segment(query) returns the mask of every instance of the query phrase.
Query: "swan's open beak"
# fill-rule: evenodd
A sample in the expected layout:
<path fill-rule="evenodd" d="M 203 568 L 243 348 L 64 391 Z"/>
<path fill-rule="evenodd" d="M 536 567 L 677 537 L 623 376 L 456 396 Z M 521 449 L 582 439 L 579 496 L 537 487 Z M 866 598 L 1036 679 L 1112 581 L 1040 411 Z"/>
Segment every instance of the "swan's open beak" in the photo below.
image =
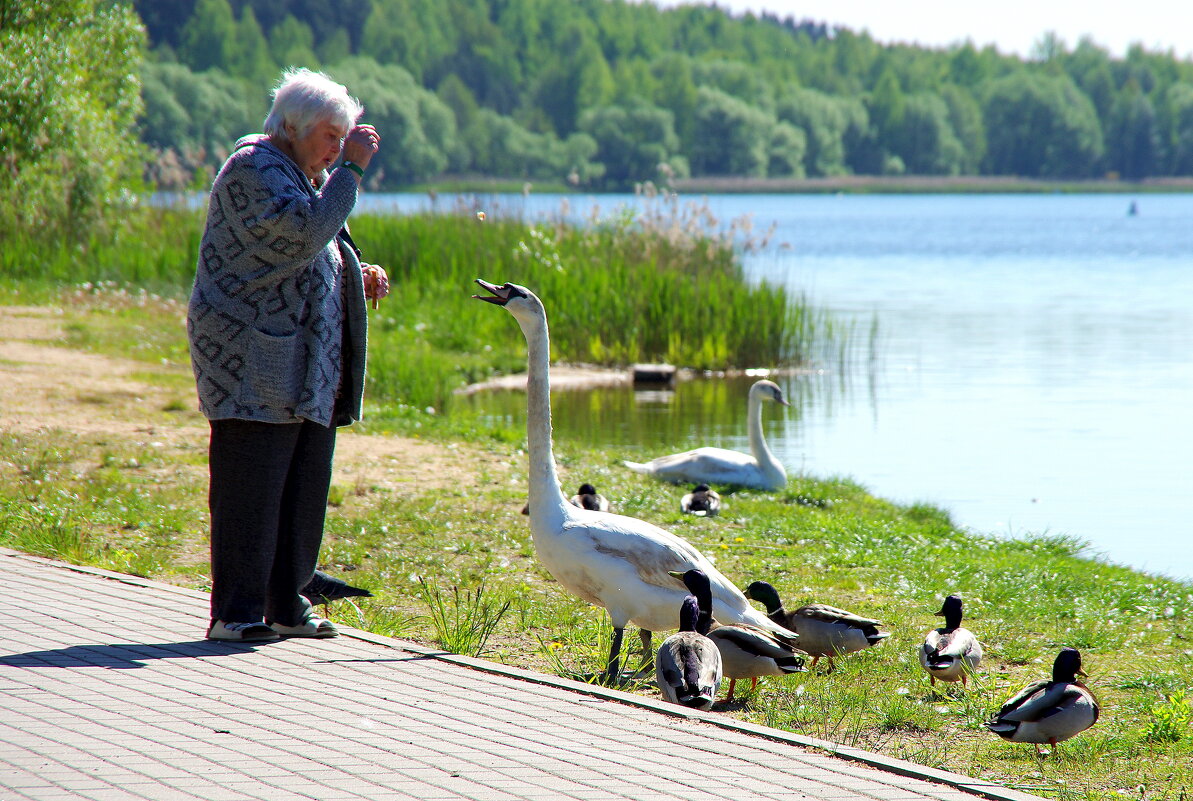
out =
<path fill-rule="evenodd" d="M 472 298 L 492 303 L 496 305 L 503 306 L 509 301 L 512 295 L 511 289 L 508 283 L 499 287 L 495 285 L 478 278 L 474 281 L 484 289 L 491 293 L 491 296 L 479 295 L 473 295 Z"/>

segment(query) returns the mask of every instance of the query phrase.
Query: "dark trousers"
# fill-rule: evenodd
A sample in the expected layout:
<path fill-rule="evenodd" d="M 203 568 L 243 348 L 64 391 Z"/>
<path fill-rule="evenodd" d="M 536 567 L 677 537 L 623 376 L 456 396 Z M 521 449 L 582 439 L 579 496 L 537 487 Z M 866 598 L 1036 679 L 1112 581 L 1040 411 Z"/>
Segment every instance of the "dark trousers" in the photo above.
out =
<path fill-rule="evenodd" d="M 228 622 L 251 622 L 263 620 L 297 626 L 310 614 L 311 604 L 298 593 L 313 576 L 321 544 L 337 429 L 308 421 L 278 424 L 231 419 L 211 421 L 209 506 L 211 519 L 212 619 Z"/>

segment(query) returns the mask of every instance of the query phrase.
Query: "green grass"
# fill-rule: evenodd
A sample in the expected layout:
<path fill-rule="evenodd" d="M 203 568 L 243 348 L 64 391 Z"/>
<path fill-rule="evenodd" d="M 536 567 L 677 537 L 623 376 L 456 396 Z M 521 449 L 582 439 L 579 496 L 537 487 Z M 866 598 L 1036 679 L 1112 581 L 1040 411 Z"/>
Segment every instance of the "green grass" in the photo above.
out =
<path fill-rule="evenodd" d="M 1181 698 L 1193 684 L 1193 662 L 1187 633 L 1193 610 L 1193 587 L 1083 558 L 1076 542 L 1043 536 L 1011 540 L 963 533 L 923 507 L 888 504 L 846 480 L 796 477 L 786 493 L 735 492 L 718 519 L 690 519 L 676 513 L 676 489 L 618 468 L 619 453 L 569 446 L 560 462 L 593 478 L 622 512 L 658 523 L 698 546 L 740 585 L 761 577 L 777 585 L 789 606 L 811 601 L 832 603 L 884 619 L 893 636 L 879 648 L 837 660 L 838 669 L 764 680 L 755 694 L 739 685 L 744 702 L 726 714 L 1064 798 L 1116 798 L 1114 790 L 1147 785 L 1147 798 L 1177 798 L 1193 784 L 1193 736 Z M 332 609 L 346 623 L 516 665 L 574 676 L 599 672 L 608 646 L 608 617 L 558 588 L 536 562 L 524 517 L 525 453 L 495 437 L 487 443 L 443 442 L 482 467 L 447 488 L 398 491 L 379 482 L 348 483 L 330 511 L 321 564 L 377 594 L 360 602 L 362 620 L 346 605 Z M 0 443 L 0 542 L 6 547 L 200 587 L 206 587 L 203 471 L 168 472 L 153 449 L 63 434 L 9 431 Z M 979 725 L 1012 691 L 1047 672 L 1058 647 L 1078 643 L 1104 708 L 1101 722 L 1041 762 L 1029 746 L 1006 745 Z M 969 691 L 929 685 L 913 654 L 944 594 L 957 590 L 966 596 L 969 624 L 986 643 L 988 655 Z"/>
<path fill-rule="evenodd" d="M 1087 557 L 1081 541 L 1042 534 L 1011 539 L 960 531 L 943 511 L 925 504 L 897 505 L 873 496 L 847 477 L 794 476 L 782 493 L 730 493 L 720 518 L 685 518 L 677 510 L 678 490 L 623 469 L 619 459 L 651 456 L 568 443 L 557 454 L 565 487 L 579 475 L 597 485 L 620 512 L 659 524 L 696 545 L 740 586 L 759 578 L 775 584 L 789 608 L 808 602 L 829 603 L 882 619 L 893 636 L 878 648 L 837 660 L 837 670 L 762 680 L 756 693 L 739 683 L 741 699 L 724 713 L 1054 797 L 1068 799 L 1183 799 L 1193 788 L 1193 733 L 1187 709 L 1193 682 L 1193 584 L 1150 576 Z M 526 489 L 525 431 L 424 409 L 436 389 L 422 389 L 417 402 L 370 395 L 370 415 L 386 422 L 357 428 L 375 434 L 374 472 L 337 473 L 320 566 L 376 593 L 354 608 L 332 605 L 333 615 L 351 625 L 561 675 L 587 675 L 603 670 L 609 635 L 608 616 L 562 590 L 537 563 L 522 508 Z M 207 588 L 206 475 L 201 443 L 178 447 L 61 430 L 0 431 L 0 546 L 197 587 Z M 498 252 L 505 233 L 458 220 L 428 221 L 424 230 L 436 235 L 423 245 L 396 235 L 391 247 L 425 263 L 400 280 L 378 316 L 392 316 L 371 342 L 373 381 L 384 382 L 384 349 L 426 349 L 414 364 L 448 363 L 442 387 L 496 370 L 523 369 L 523 358 L 504 325 L 435 320 L 466 314 L 470 272 L 492 280 L 546 281 L 553 268 L 537 267 L 526 276 L 477 270 L 481 253 Z M 0 303 L 62 303 L 70 343 L 80 348 L 140 358 L 145 381 L 165 386 L 183 408 L 194 408 L 186 378 L 180 291 L 141 294 L 110 285 L 66 290 L 38 280 L 0 284 Z M 1045 675 L 1062 645 L 1079 646 L 1104 711 L 1098 724 L 1040 761 L 1030 746 L 1006 744 L 980 727 L 989 714 L 1025 683 Z M 930 685 L 913 655 L 944 594 L 964 594 L 968 624 L 986 644 L 987 658 L 968 690 Z M 408 481 L 387 479 L 382 467 L 404 451 L 385 449 L 393 432 L 434 444 L 433 456 L 406 468 Z M 443 287 L 428 279 L 451 225 L 473 225 L 477 254 L 443 266 Z M 155 425 L 201 425 L 191 416 L 163 409 Z M 582 305 L 564 298 L 569 282 L 558 278 L 552 307 Z M 403 296 L 430 304 L 432 311 L 401 302 Z M 447 285 L 462 298 L 444 300 Z"/>

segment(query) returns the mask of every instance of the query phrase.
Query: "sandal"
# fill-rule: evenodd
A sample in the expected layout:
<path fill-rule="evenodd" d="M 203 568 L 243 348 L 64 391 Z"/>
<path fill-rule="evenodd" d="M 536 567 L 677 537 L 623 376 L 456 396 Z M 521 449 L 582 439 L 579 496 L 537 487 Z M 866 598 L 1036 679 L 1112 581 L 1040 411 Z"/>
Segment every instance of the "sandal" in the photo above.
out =
<path fill-rule="evenodd" d="M 210 625 L 206 635 L 206 639 L 226 641 L 257 642 L 274 641 L 279 639 L 279 634 L 262 621 L 252 622 L 225 622 L 221 620 L 215 620 Z"/>
<path fill-rule="evenodd" d="M 268 625 L 278 635 L 289 637 L 312 638 L 331 638 L 339 635 L 339 630 L 330 620 L 312 616 L 296 626 L 288 626 L 275 622 Z"/>

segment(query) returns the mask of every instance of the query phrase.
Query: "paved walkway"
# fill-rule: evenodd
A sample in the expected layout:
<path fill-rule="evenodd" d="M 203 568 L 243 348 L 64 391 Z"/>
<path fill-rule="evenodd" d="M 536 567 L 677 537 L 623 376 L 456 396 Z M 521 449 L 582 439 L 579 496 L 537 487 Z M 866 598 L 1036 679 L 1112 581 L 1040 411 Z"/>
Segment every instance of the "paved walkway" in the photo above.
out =
<path fill-rule="evenodd" d="M 693 713 L 649 699 L 447 654 L 353 630 L 331 641 L 293 640 L 252 646 L 204 641 L 207 594 L 108 572 L 77 568 L 0 549 L 0 801 L 69 799 L 343 800 L 500 801 L 546 799 L 671 801 L 726 798 L 790 800 L 965 801 L 980 797 L 1026 801 L 1033 796 L 850 749 L 832 755 L 803 739 L 710 713 Z"/>

